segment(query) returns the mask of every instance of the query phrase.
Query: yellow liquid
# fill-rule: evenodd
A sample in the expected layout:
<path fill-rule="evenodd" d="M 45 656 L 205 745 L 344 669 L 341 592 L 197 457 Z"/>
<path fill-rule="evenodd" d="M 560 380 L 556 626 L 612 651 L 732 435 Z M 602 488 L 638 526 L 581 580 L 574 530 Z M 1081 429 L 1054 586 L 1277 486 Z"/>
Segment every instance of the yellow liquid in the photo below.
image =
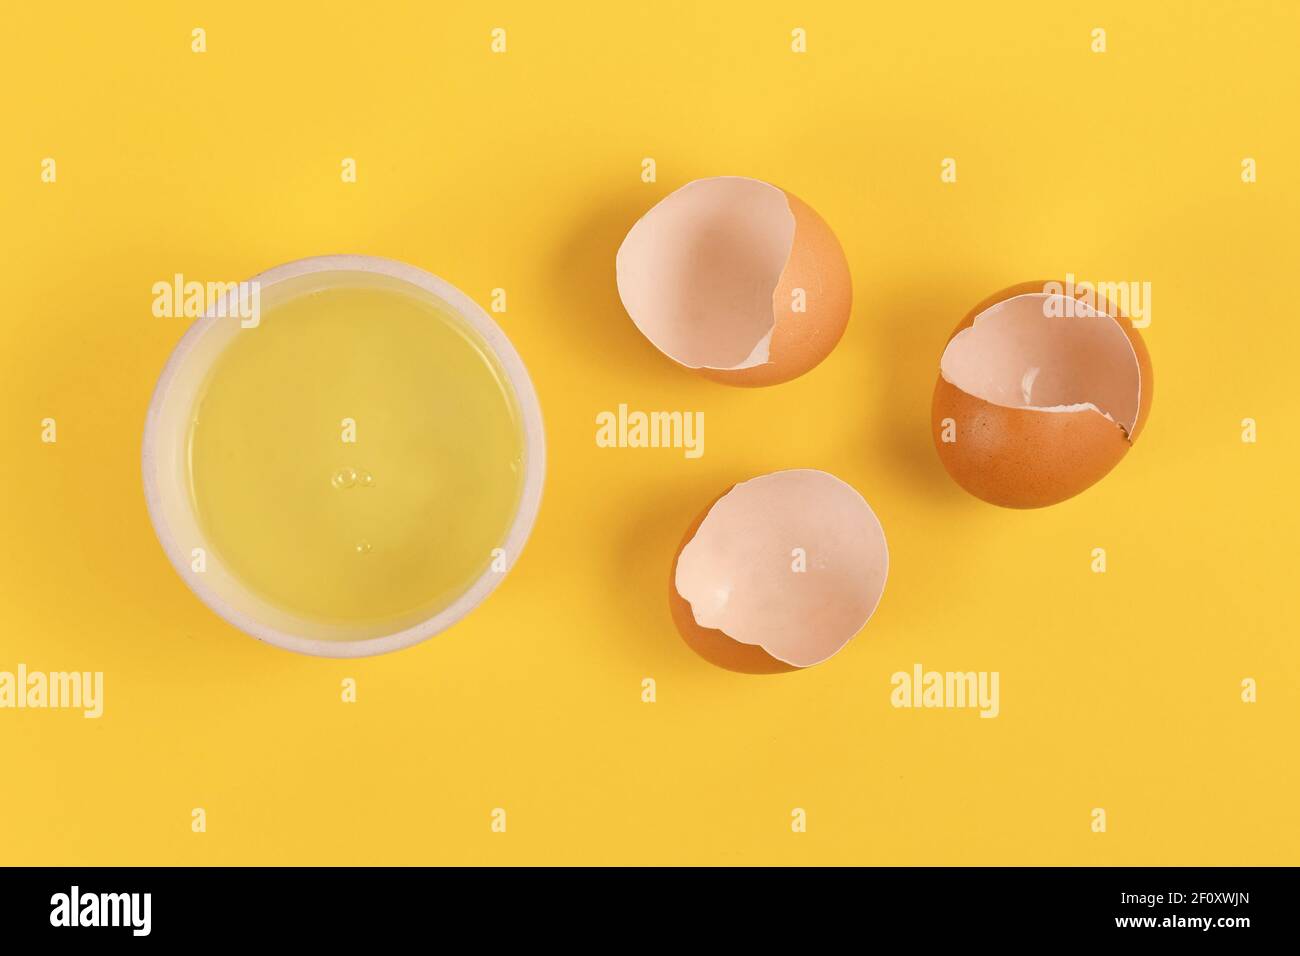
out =
<path fill-rule="evenodd" d="M 301 617 L 330 623 L 405 626 L 448 605 L 489 567 L 513 520 L 522 484 L 523 437 L 518 411 L 504 373 L 477 335 L 443 307 L 401 292 L 357 286 L 312 292 L 264 310 L 258 326 L 240 329 L 212 369 L 197 401 L 189 439 L 190 482 L 195 509 L 211 549 L 244 585 L 273 605 Z M 355 442 L 348 439 L 346 418 L 355 422 Z"/>

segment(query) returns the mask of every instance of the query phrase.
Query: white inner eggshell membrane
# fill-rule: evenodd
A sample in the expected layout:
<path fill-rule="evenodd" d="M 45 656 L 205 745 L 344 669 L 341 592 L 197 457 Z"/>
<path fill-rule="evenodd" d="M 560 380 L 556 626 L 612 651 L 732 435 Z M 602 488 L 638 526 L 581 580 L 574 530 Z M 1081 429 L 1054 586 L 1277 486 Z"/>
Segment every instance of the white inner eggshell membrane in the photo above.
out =
<path fill-rule="evenodd" d="M 662 199 L 633 226 L 616 255 L 618 293 L 631 318 L 644 335 L 665 354 L 687 367 L 735 370 L 766 364 L 775 322 L 773 296 L 794 244 L 795 221 L 784 192 L 770 184 L 747 178 L 719 177 L 691 182 Z"/>
<path fill-rule="evenodd" d="M 722 631 L 741 643 L 758 645 L 774 658 L 801 668 L 820 663 L 836 653 L 862 628 L 881 600 L 888 569 L 888 552 L 882 525 L 857 490 L 826 472 L 802 469 L 777 472 L 740 483 L 715 503 L 679 557 L 675 578 L 676 591 L 690 604 L 697 624 Z M 807 570 L 797 571 L 796 548 L 802 549 Z"/>
<path fill-rule="evenodd" d="M 1141 379 L 1136 352 L 1116 318 L 1098 311 L 1081 301 L 1050 293 L 1032 293 L 1012 297 L 989 307 L 950 341 L 941 358 L 941 373 L 948 382 L 967 393 L 997 405 L 1051 412 L 1095 411 L 1120 425 L 1131 435 L 1138 415 Z"/>

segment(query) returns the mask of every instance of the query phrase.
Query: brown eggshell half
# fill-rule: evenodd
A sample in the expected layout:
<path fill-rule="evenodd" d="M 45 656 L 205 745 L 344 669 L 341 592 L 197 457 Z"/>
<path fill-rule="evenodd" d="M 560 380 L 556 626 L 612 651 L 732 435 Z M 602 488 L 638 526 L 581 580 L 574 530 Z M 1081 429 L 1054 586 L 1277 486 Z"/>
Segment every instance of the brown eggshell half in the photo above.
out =
<path fill-rule="evenodd" d="M 1131 396 L 1128 414 L 1116 422 L 1095 408 L 1063 407 L 1071 410 L 1011 407 L 978 397 L 939 375 L 932 402 L 932 436 L 945 469 L 964 489 L 985 501 L 1005 507 L 1030 508 L 1052 505 L 1078 494 L 1107 474 L 1126 453 L 1148 419 L 1152 393 L 1152 374 L 1149 354 L 1136 328 L 1108 302 L 1097 301 L 1098 310 L 1109 314 L 1132 348 L 1136 394 Z M 948 345 L 989 309 L 1016 297 L 1042 294 L 1047 287 L 1064 288 L 1064 283 L 1026 282 L 997 292 L 976 305 L 954 329 Z M 948 419 L 952 420 L 957 441 L 943 441 Z M 1083 300 L 1085 291 L 1075 290 L 1075 298 Z"/>
<path fill-rule="evenodd" d="M 819 664 L 841 650 L 872 616 L 882 596 L 888 571 L 888 548 L 879 521 L 857 491 L 828 473 L 807 469 L 796 469 L 765 475 L 736 485 L 715 500 L 690 526 L 674 559 L 669 585 L 669 611 L 685 642 L 710 663 L 741 673 L 779 673 Z M 803 550 L 803 563 L 796 572 L 792 558 L 796 547 Z"/>
<path fill-rule="evenodd" d="M 716 177 L 689 183 L 662 200 L 632 227 L 619 250 L 616 262 L 618 288 L 624 307 L 642 333 L 665 355 L 715 381 L 738 386 L 766 386 L 794 379 L 820 363 L 841 339 L 851 311 L 852 291 L 847 259 L 836 237 L 824 220 L 802 200 L 765 182 L 741 177 Z"/>

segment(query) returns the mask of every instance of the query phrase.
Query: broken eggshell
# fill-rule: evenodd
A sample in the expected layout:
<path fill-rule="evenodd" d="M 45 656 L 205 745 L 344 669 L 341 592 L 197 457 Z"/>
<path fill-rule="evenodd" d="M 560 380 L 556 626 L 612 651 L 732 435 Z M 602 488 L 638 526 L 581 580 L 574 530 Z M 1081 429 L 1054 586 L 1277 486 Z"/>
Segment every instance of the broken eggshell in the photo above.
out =
<path fill-rule="evenodd" d="M 1144 426 L 1152 401 L 1152 373 L 1149 355 L 1139 333 L 1115 307 L 1097 295 L 1087 302 L 1087 288 L 1066 295 L 1064 282 L 1028 282 L 1000 291 L 978 304 L 955 329 L 943 353 L 932 405 L 932 434 L 944 468 L 966 491 L 990 503 L 1018 509 L 1052 505 L 1078 494 L 1107 474 L 1124 456 Z"/>
<path fill-rule="evenodd" d="M 662 199 L 631 228 L 616 256 L 617 285 L 622 303 L 639 330 L 666 356 L 717 381 L 740 386 L 769 386 L 798 377 L 822 361 L 841 338 L 850 315 L 852 292 L 848 264 L 838 240 L 822 218 L 798 198 L 766 182 L 740 177 L 715 177 L 691 182 Z"/>
<path fill-rule="evenodd" d="M 824 471 L 797 469 L 772 473 L 739 483 L 715 500 L 688 530 L 673 564 L 669 601 L 673 619 L 685 642 L 705 659 L 727 669 L 749 673 L 773 673 L 809 667 L 833 657 L 866 624 L 881 600 L 888 571 L 888 550 L 882 526 L 866 501 L 853 487 Z"/>

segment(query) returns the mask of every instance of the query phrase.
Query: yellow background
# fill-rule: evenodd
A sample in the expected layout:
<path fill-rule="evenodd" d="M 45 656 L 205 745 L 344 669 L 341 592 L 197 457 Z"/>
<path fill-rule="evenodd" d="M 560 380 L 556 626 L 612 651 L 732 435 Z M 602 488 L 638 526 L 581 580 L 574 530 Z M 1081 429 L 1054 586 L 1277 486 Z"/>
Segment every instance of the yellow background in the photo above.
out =
<path fill-rule="evenodd" d="M 473 863 L 1300 864 L 1296 591 L 1296 266 L 1300 258 L 1300 135 L 1296 123 L 1300 10 L 1294 3 L 775 4 L 496 4 L 304 4 L 294 13 L 277 3 L 25 4 L 10 9 L 0 43 L 0 285 L 6 297 L 0 333 L 1 500 L 0 669 L 104 670 L 106 713 L 0 710 L 0 863 Z M 150 316 L 152 283 L 172 277 L 234 281 L 286 260 L 335 251 L 394 256 L 443 276 L 486 305 L 494 286 L 509 291 L 503 323 L 534 375 L 548 424 L 550 468 L 540 521 L 519 565 L 489 602 L 454 630 L 399 654 L 348 663 L 299 657 L 244 637 L 204 608 L 168 565 L 145 516 L 138 462 L 144 412 L 156 377 L 187 322 Z M 930 393 L 947 333 L 972 303 L 1009 283 L 1069 272 L 1086 279 L 1151 281 L 1155 401 L 1149 427 L 1118 470 L 1083 496 L 1043 512 L 1006 512 L 971 499 L 943 473 L 929 439 Z M 806 199 L 837 229 L 854 272 L 855 310 L 844 342 L 798 382 L 754 392 L 709 383 L 658 355 L 622 312 L 614 285 L 614 250 L 638 214 L 685 181 L 719 173 L 767 178 Z M 885 524 L 893 565 L 880 612 L 836 659 L 801 674 L 735 676 L 702 662 L 675 636 L 665 602 L 670 557 L 690 519 L 732 481 L 792 466 L 824 467 L 861 489 Z M 889 676 L 920 661 L 927 669 L 1000 671 L 1002 715 L 892 709 Z M 623 402 L 641 410 L 704 410 L 706 453 L 597 448 L 594 416 Z M 342 678 L 359 681 L 359 702 L 340 703 Z M 58 419 L 58 444 L 40 443 L 44 417 Z M 1107 809 L 1108 833 L 1090 832 L 1091 808 Z M 942 158 L 957 159 L 958 183 L 940 183 Z M 357 159 L 359 183 L 341 183 L 342 158 Z M 191 53 L 191 28 L 206 28 L 208 53 Z M 1107 549 L 1109 572 L 1090 572 L 1092 548 Z M 489 52 L 495 26 L 507 28 L 508 53 Z M 1258 680 L 1259 703 L 1240 702 L 1244 677 Z M 790 52 L 792 28 L 807 29 L 808 53 Z M 492 808 L 507 808 L 508 832 L 490 832 Z M 208 833 L 190 832 L 193 807 L 207 809 Z M 1241 182 L 1242 158 L 1258 160 L 1258 183 Z M 1241 442 L 1242 418 L 1258 420 L 1258 443 Z M 1108 52 L 1090 53 L 1092 28 L 1107 30 Z M 658 703 L 641 703 L 642 678 L 657 680 Z M 793 807 L 808 811 L 808 833 L 790 831 Z M 658 182 L 640 182 L 642 158 L 657 160 Z M 57 183 L 40 182 L 42 158 L 57 160 Z"/>

